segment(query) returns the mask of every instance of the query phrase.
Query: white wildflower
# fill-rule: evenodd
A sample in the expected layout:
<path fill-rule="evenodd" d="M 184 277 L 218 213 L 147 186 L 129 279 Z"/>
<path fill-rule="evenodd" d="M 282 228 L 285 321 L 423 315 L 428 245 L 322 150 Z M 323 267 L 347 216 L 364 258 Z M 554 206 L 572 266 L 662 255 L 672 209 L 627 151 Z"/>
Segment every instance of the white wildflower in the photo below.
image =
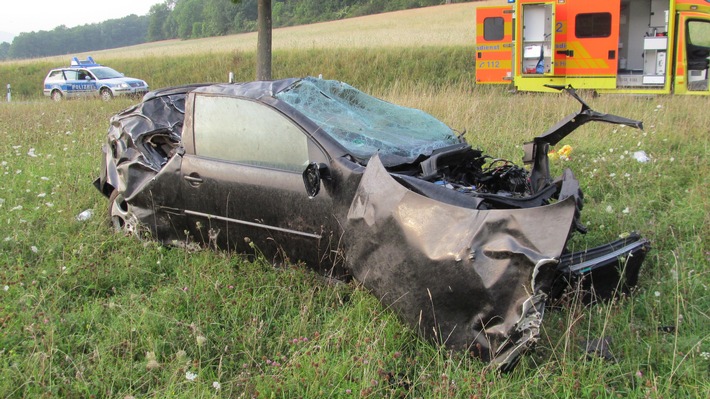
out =
<path fill-rule="evenodd" d="M 193 381 L 197 378 L 197 374 L 190 371 L 187 371 L 185 374 L 185 378 L 189 381 Z"/>
<path fill-rule="evenodd" d="M 661 295 L 662 294 L 658 291 L 655 291 L 654 294 L 655 297 L 660 297 Z"/>
<path fill-rule="evenodd" d="M 38 248 L 35 246 L 31 246 L 31 248 L 30 248 L 33 253 L 38 253 Z"/>
<path fill-rule="evenodd" d="M 4 291 L 8 291 L 9 290 L 9 286 L 8 285 L 4 285 L 3 288 Z"/>
<path fill-rule="evenodd" d="M 221 385 L 218 381 L 214 381 L 212 384 L 212 386 L 215 390 L 219 390 L 221 389 Z"/>
<path fill-rule="evenodd" d="M 202 335 L 198 335 L 196 338 L 196 340 L 198 347 L 202 347 L 205 343 L 207 340 L 207 338 Z"/>
<path fill-rule="evenodd" d="M 613 207 L 610 205 L 608 205 L 605 210 L 606 210 L 607 213 L 613 213 Z"/>
<path fill-rule="evenodd" d="M 622 211 L 623 214 L 629 214 L 630 212 L 629 207 L 625 207 Z"/>

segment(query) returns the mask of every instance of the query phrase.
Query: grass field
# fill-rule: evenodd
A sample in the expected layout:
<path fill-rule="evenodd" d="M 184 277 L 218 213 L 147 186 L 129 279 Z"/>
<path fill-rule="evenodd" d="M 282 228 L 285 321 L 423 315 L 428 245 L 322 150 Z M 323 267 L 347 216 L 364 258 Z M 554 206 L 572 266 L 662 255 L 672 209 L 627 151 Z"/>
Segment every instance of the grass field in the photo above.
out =
<path fill-rule="evenodd" d="M 573 146 L 572 160 L 554 162 L 555 173 L 570 166 L 582 183 L 586 201 L 583 218 L 591 232 L 573 239 L 574 250 L 597 245 L 633 229 L 652 240 L 653 249 L 644 264 L 638 289 L 627 297 L 587 308 L 573 299 L 546 313 L 539 345 L 511 374 L 500 375 L 466 353 L 452 353 L 422 340 L 357 284 L 331 284 L 301 267 L 276 268 L 263 261 L 247 262 L 237 255 L 206 250 L 191 252 L 113 234 L 106 223 L 106 201 L 90 184 L 99 172 L 101 146 L 110 115 L 130 105 L 132 100 L 0 103 L 0 397 L 25 398 L 290 398 L 351 397 L 464 398 L 483 397 L 705 398 L 710 396 L 710 228 L 708 140 L 710 133 L 710 98 L 606 96 L 587 99 L 595 109 L 645 121 L 645 131 L 602 124 L 588 124 L 561 143 Z M 468 141 L 492 154 L 519 161 L 522 144 L 578 107 L 565 96 L 529 94 L 510 95 L 500 88 L 472 86 L 463 73 L 436 80 L 428 74 L 442 54 L 462 54 L 465 46 L 458 42 L 447 50 L 433 47 L 343 48 L 329 50 L 334 67 L 327 77 L 351 77 L 374 94 L 393 102 L 424 109 L 466 134 Z M 197 53 L 178 58 L 154 58 L 149 74 L 181 68 L 170 82 L 185 83 L 204 80 Z M 614 361 L 586 354 L 585 341 L 608 337 Z M 294 69 L 303 56 L 324 56 L 324 50 L 304 48 L 281 53 Z M 204 53 L 205 58 L 248 60 L 253 54 L 245 50 L 227 55 Z M 387 69 L 397 54 L 406 54 L 403 61 L 390 67 L 423 77 L 414 80 Z M 11 66 L 42 71 L 47 60 Z M 652 158 L 641 164 L 631 156 L 642 149 Z M 132 65 L 119 51 L 105 58 Z M 76 218 L 86 210 L 93 214 L 85 221 Z M 351 61 L 336 66 L 337 58 Z"/>

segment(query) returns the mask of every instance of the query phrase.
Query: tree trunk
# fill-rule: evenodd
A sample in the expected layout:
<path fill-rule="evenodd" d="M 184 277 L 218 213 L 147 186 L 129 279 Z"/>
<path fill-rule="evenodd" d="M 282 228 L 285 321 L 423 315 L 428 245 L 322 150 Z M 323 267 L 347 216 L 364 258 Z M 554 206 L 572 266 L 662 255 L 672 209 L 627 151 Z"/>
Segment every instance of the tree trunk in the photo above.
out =
<path fill-rule="evenodd" d="M 256 76 L 257 80 L 271 80 L 272 40 L 272 13 L 271 0 L 258 0 L 258 35 L 257 58 L 257 67 Z"/>

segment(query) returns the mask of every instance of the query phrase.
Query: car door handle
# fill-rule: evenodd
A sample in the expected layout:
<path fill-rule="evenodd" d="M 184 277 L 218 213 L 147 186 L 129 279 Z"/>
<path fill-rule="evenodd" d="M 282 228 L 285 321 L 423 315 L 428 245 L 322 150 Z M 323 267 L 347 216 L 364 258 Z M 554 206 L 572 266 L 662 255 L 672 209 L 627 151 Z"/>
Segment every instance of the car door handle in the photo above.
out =
<path fill-rule="evenodd" d="M 203 183 L 203 179 L 197 175 L 184 175 L 184 179 L 188 182 L 193 186 L 197 186 Z"/>

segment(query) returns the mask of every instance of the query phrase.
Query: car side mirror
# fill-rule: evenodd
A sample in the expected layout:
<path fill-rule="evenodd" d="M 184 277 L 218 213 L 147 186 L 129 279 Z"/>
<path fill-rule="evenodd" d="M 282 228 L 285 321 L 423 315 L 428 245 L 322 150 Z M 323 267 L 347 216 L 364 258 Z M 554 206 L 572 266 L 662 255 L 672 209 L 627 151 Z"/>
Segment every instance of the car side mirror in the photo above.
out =
<path fill-rule="evenodd" d="M 309 198 L 314 198 L 318 194 L 320 190 L 321 180 L 322 177 L 328 179 L 328 170 L 327 165 L 313 162 L 308 165 L 302 174 L 305 187 L 307 193 Z"/>

